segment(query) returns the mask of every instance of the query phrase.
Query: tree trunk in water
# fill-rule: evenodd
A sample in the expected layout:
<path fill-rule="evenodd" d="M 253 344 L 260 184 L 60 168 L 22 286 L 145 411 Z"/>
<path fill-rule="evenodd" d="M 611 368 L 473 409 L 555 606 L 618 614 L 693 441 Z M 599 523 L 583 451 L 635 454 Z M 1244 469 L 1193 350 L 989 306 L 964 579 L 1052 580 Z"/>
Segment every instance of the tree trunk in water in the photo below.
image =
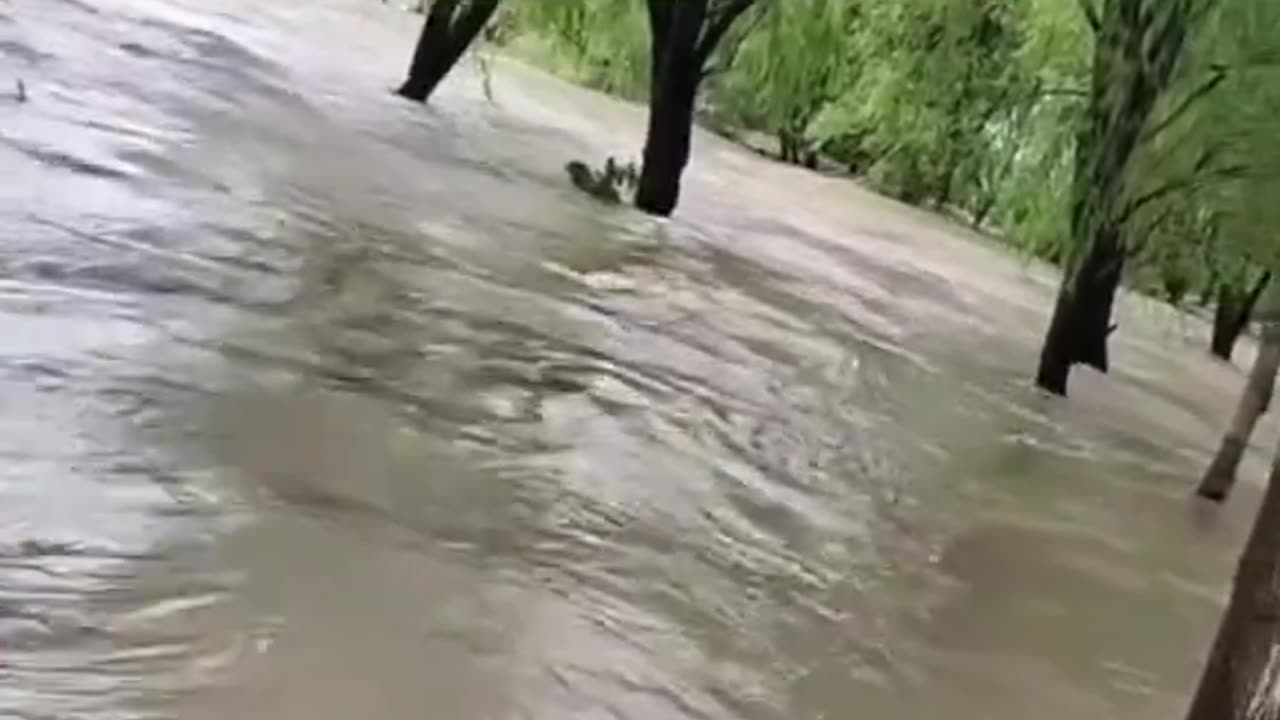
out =
<path fill-rule="evenodd" d="M 983 225 L 986 219 L 994 208 L 998 198 L 994 193 L 987 193 L 972 214 L 971 225 L 972 229 L 980 229 Z"/>
<path fill-rule="evenodd" d="M 1280 367 L 1280 324 L 1268 321 L 1264 326 L 1262 342 L 1231 423 L 1213 459 L 1201 480 L 1197 493 L 1201 497 L 1219 502 L 1226 499 L 1235 483 L 1238 466 L 1248 445 L 1252 433 L 1260 417 L 1265 413 L 1274 392 L 1277 372 Z"/>
<path fill-rule="evenodd" d="M 1193 17 L 1191 0 L 1103 0 L 1102 4 L 1087 3 L 1096 9 L 1090 20 L 1095 33 L 1087 114 L 1079 130 L 1071 195 L 1071 234 L 1072 248 L 1040 358 L 1036 384 L 1050 392 L 1065 396 L 1071 366 L 1084 363 L 1104 371 L 1108 370 L 1107 339 L 1112 329 L 1110 317 L 1127 250 L 1124 236 L 1129 219 L 1142 207 L 1142 199 L 1131 198 L 1130 170 L 1159 99 L 1165 93 L 1183 54 L 1189 27 Z"/>
<path fill-rule="evenodd" d="M 681 177 L 690 157 L 694 108 L 698 82 L 696 77 L 687 77 L 691 73 L 687 67 L 667 75 L 659 97 L 652 101 L 646 142 L 643 153 L 643 166 L 636 193 L 636 206 L 643 211 L 660 216 L 669 216 L 676 208 L 680 193 Z"/>
<path fill-rule="evenodd" d="M 1240 307 L 1243 303 L 1243 297 L 1234 289 L 1224 285 L 1220 287 L 1217 293 L 1210 348 L 1211 354 L 1223 360 L 1231 361 L 1235 344 L 1245 324 L 1239 323 Z"/>
<path fill-rule="evenodd" d="M 1107 340 L 1114 327 L 1110 323 L 1112 308 L 1123 270 L 1125 254 L 1112 233 L 1102 233 L 1100 240 L 1090 244 L 1089 250 L 1072 278 L 1066 279 L 1058 295 L 1049 328 L 1042 349 L 1036 381 L 1040 387 L 1058 395 L 1065 395 L 1071 366 L 1083 363 L 1105 373 L 1109 368 Z"/>
<path fill-rule="evenodd" d="M 1279 452 L 1273 463 L 1265 495 L 1252 531 L 1237 568 L 1232 595 L 1186 720 L 1273 720 L 1280 716 L 1280 456 Z"/>
<path fill-rule="evenodd" d="M 1252 317 L 1254 308 L 1270 280 L 1270 273 L 1266 272 L 1247 292 L 1242 293 L 1228 285 L 1223 285 L 1219 288 L 1211 341 L 1211 353 L 1224 360 L 1230 361 L 1237 341 Z"/>
<path fill-rule="evenodd" d="M 798 156 L 798 152 L 793 151 L 793 146 L 788 132 L 784 130 L 778 133 L 779 149 L 778 160 L 784 163 L 793 163 Z"/>
<path fill-rule="evenodd" d="M 501 0 L 434 0 L 416 46 L 407 80 L 397 91 L 403 97 L 423 103 L 455 65 L 497 9 Z"/>
<path fill-rule="evenodd" d="M 700 34 L 707 18 L 708 0 L 681 0 L 662 15 L 651 10 L 651 22 L 666 22 L 665 27 L 653 27 L 652 70 L 649 120 L 643 156 L 643 165 L 637 188 L 635 203 L 639 209 L 655 215 L 670 216 L 678 203 L 681 177 L 689 159 L 696 97 L 703 70 L 698 44 Z"/>

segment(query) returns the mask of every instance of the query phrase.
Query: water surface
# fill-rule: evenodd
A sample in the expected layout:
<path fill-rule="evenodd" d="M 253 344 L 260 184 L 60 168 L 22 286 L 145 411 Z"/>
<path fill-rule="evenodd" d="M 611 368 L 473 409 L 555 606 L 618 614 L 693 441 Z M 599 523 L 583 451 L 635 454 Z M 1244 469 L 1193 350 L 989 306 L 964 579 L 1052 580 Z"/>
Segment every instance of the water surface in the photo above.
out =
<path fill-rule="evenodd" d="M 1225 511 L 1195 507 L 1186 496 L 1241 383 L 1241 371 L 1206 359 L 1202 326 L 1135 299 L 1124 301 L 1113 377 L 1079 373 L 1069 403 L 1040 396 L 1026 381 L 1053 292 L 1052 277 L 941 221 L 835 180 L 772 164 L 708 136 L 700 138 L 682 209 L 671 222 L 599 206 L 570 189 L 561 169 L 567 159 L 636 154 L 643 112 L 501 62 L 488 99 L 471 65 L 426 109 L 391 96 L 419 21 L 369 0 L 13 0 L 0 7 L 0 91 L 21 77 L 30 101 L 0 100 L 0 675 L 0 715 L 28 718 L 649 718 L 787 720 L 860 716 L 911 719 L 1166 718 L 1181 714 L 1256 496 L 1264 450 L 1246 462 L 1247 487 Z"/>

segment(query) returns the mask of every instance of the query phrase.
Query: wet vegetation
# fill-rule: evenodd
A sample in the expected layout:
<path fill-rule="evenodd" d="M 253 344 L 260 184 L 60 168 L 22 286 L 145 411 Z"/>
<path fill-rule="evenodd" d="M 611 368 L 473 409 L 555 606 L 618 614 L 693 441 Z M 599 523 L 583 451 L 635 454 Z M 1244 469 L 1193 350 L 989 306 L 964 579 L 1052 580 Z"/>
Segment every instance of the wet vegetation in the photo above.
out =
<path fill-rule="evenodd" d="M 905 202 L 945 212 L 985 230 L 1021 252 L 1062 267 L 1062 279 L 1042 347 L 1034 382 L 1049 393 L 1066 396 L 1071 369 L 1080 364 L 1107 373 L 1115 301 L 1122 285 L 1194 310 L 1208 305 L 1214 322 L 1208 351 L 1228 361 L 1271 282 L 1280 244 L 1274 211 L 1280 165 L 1274 141 L 1280 122 L 1280 5 L 1264 0 L 1080 0 L 865 2 L 844 0 L 565 0 L 553 3 L 507 3 L 496 36 L 509 49 L 592 87 L 648 103 L 650 117 L 634 203 L 644 212 L 668 216 L 676 209 L 695 118 L 784 162 L 848 175 Z M 1196 720 L 1276 716 L 1280 638 L 1280 482 L 1273 471 L 1270 491 L 1240 568 L 1235 594 L 1190 717 Z M 1270 405 L 1280 353 L 1273 300 L 1268 300 L 1260 349 L 1233 420 L 1197 491 L 1202 498 L 1224 501 L 1257 421 Z M 620 199 L 612 180 L 576 161 L 568 167 L 575 185 L 613 203 Z M 458 3 L 438 0 L 426 24 L 429 32 L 436 9 Z M 443 54 L 456 58 L 457 42 L 448 39 Z M 471 2 L 487 16 L 496 3 Z"/>
<path fill-rule="evenodd" d="M 0 437 L 0 716 L 136 716 L 160 695 L 202 704 L 207 683 L 236 702 L 162 717 L 414 717 L 437 701 L 444 716 L 828 717 L 850 709 L 892 717 L 1186 717 L 1192 720 L 1280 718 L 1280 451 L 1257 453 L 1280 373 L 1280 149 L 1280 2 L 1266 0 L 388 0 L 416 16 L 383 11 L 371 0 L 214 0 L 46 1 L 0 12 L 0 55 L 17 68 L 0 80 L 0 149 L 13 176 L 0 203 L 12 230 L 0 250 L 0 392 L 10 410 Z M 482 47 L 479 78 L 488 97 L 440 91 L 468 52 Z M 1193 352 L 1138 319 L 1134 300 L 1197 335 Z M 636 104 L 648 121 L 608 99 L 506 61 L 491 74 L 498 52 Z M 1246 540 L 1212 647 L 1213 591 Z M 1247 540 L 1226 502 L 1252 503 L 1267 482 Z M 581 147 L 610 148 L 619 156 L 578 157 Z"/>
<path fill-rule="evenodd" d="M 696 112 L 707 126 L 753 144 L 781 161 L 850 174 L 887 195 L 958 216 L 1030 255 L 1067 268 L 1036 379 L 1043 388 L 1065 395 L 1070 367 L 1079 363 L 1106 371 L 1114 295 L 1122 279 L 1141 292 L 1192 308 L 1205 305 L 1216 317 L 1211 352 L 1228 359 L 1270 277 L 1270 240 L 1259 235 L 1258 204 L 1276 170 L 1266 138 L 1272 126 L 1276 41 L 1265 31 L 1277 10 L 1256 0 L 1160 3 L 1135 0 L 1087 2 L 863 3 L 839 0 L 746 3 L 745 18 L 708 57 Z M 512 4 L 505 10 L 503 39 L 509 49 L 593 87 L 635 100 L 653 96 L 644 4 L 627 0 Z"/>

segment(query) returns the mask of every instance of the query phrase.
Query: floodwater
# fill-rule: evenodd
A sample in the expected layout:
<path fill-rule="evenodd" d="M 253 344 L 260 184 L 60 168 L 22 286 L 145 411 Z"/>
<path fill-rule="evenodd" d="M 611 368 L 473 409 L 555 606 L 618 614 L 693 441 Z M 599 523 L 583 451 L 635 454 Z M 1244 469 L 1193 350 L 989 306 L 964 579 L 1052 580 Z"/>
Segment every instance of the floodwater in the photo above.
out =
<path fill-rule="evenodd" d="M 567 718 L 799 720 L 803 718 L 1162 719 L 1180 716 L 1216 620 L 1267 455 L 1261 447 L 1246 462 L 1247 485 L 1225 510 L 1197 507 L 1187 493 L 1232 405 L 1242 371 L 1204 358 L 1202 325 L 1130 297 L 1122 307 L 1114 377 L 1079 372 L 1068 403 L 1038 395 L 1026 381 L 1053 292 L 1052 278 L 931 217 L 865 193 L 852 184 L 774 165 L 711 137 L 701 137 L 680 215 L 669 223 L 598 205 L 568 187 L 563 162 L 636 152 L 643 113 L 506 62 L 495 65 L 489 98 L 473 65 L 450 82 L 430 109 L 391 96 L 419 20 L 368 0 L 5 0 L 0 7 L 0 708 L 0 718 Z"/>

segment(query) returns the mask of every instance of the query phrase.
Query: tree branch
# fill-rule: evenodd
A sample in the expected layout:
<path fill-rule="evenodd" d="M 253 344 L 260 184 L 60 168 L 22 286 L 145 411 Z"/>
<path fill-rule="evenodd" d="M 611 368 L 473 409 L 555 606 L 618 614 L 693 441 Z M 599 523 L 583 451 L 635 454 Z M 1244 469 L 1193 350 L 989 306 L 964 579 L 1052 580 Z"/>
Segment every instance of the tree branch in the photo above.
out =
<path fill-rule="evenodd" d="M 1174 210 L 1173 206 L 1168 206 L 1150 222 L 1145 225 L 1142 229 L 1135 233 L 1126 250 L 1130 257 L 1141 254 L 1154 233 L 1172 217 Z"/>
<path fill-rule="evenodd" d="M 1079 6 L 1084 14 L 1087 23 L 1094 32 L 1098 32 L 1101 28 L 1101 20 L 1097 9 L 1092 0 L 1078 0 Z"/>
<path fill-rule="evenodd" d="M 1249 166 L 1244 164 L 1234 164 L 1206 171 L 1207 162 L 1198 162 L 1192 172 L 1182 177 L 1170 181 L 1136 198 L 1126 206 L 1119 218 L 1120 223 L 1125 222 L 1144 207 L 1178 191 L 1198 189 L 1220 180 L 1240 179 L 1249 170 Z"/>
<path fill-rule="evenodd" d="M 705 65 L 710 56 L 737 18 L 754 4 L 756 0 L 725 0 L 724 4 L 718 6 L 711 9 L 708 14 L 708 19 L 704 30 L 696 45 L 696 56 L 701 66 Z"/>
<path fill-rule="evenodd" d="M 750 20 L 750 24 L 737 33 L 733 42 L 721 53 L 717 63 L 713 65 L 704 61 L 704 69 L 701 75 L 704 79 L 718 73 L 725 71 L 733 65 L 745 40 L 755 27 L 759 25 L 765 15 L 764 11 L 753 15 Z M 708 53 L 708 60 L 714 49 L 712 47 Z"/>
<path fill-rule="evenodd" d="M 1214 0 L 1203 0 L 1197 3 L 1193 2 L 1188 10 L 1187 21 L 1188 25 L 1193 27 L 1197 25 L 1214 9 L 1217 4 Z"/>
<path fill-rule="evenodd" d="M 1142 141 L 1149 141 L 1171 126 L 1194 105 L 1214 91 L 1229 76 L 1225 66 L 1217 65 L 1213 67 L 1211 76 L 1189 94 L 1159 122 L 1144 133 Z"/>
<path fill-rule="evenodd" d="M 471 0 L 470 4 L 458 15 L 454 19 L 455 27 L 460 31 L 466 33 L 470 38 L 478 34 L 480 30 L 495 13 L 501 0 Z"/>

